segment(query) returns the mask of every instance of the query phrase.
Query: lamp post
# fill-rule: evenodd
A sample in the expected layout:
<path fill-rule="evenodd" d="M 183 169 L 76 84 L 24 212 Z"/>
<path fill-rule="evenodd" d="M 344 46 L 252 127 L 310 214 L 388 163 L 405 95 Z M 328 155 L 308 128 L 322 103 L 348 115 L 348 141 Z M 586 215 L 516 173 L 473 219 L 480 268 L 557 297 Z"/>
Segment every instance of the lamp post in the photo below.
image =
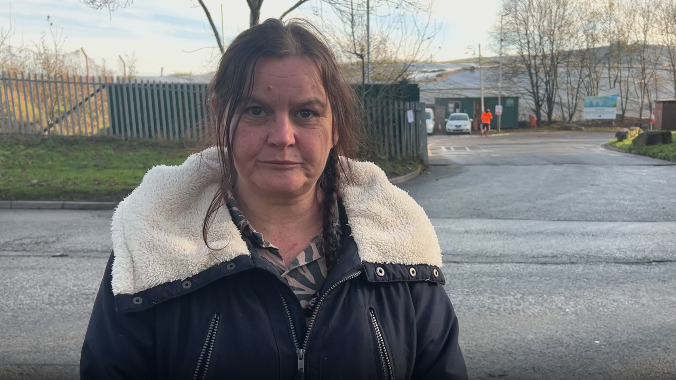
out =
<path fill-rule="evenodd" d="M 503 35 L 503 22 L 504 14 L 500 16 L 500 29 L 499 60 L 499 81 L 498 85 L 499 89 L 498 98 L 498 104 L 501 108 L 501 98 L 502 94 L 501 90 L 502 72 L 502 57 Z M 498 132 L 502 131 L 501 130 L 501 118 L 502 112 L 498 115 L 497 122 Z"/>
<path fill-rule="evenodd" d="M 481 65 L 482 61 L 481 56 L 481 47 L 479 43 L 478 48 L 479 57 L 478 67 L 480 75 L 480 80 L 481 102 L 481 109 L 479 115 L 474 115 L 475 119 L 479 117 L 485 110 L 484 97 L 483 74 Z M 476 49 L 473 45 L 468 45 L 465 54 L 469 54 L 470 49 L 474 58 L 476 54 Z"/>
<path fill-rule="evenodd" d="M 482 66 L 481 48 L 481 46 L 479 43 L 478 47 L 479 55 L 479 67 L 480 77 L 481 97 L 481 110 L 482 114 L 485 111 L 484 96 L 483 75 Z"/>

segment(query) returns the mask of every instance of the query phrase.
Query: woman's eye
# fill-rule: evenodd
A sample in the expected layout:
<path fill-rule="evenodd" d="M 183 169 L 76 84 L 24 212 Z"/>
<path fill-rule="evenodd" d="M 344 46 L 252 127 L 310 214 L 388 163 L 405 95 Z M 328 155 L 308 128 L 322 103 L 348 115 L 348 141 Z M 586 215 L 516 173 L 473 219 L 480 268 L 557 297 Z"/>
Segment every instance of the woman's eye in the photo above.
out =
<path fill-rule="evenodd" d="M 251 115 L 258 116 L 262 115 L 263 114 L 263 110 L 262 107 L 250 107 L 248 110 L 248 111 Z"/>
<path fill-rule="evenodd" d="M 310 117 L 314 116 L 314 112 L 310 110 L 302 110 L 299 112 L 299 116 L 304 119 L 310 118 Z"/>

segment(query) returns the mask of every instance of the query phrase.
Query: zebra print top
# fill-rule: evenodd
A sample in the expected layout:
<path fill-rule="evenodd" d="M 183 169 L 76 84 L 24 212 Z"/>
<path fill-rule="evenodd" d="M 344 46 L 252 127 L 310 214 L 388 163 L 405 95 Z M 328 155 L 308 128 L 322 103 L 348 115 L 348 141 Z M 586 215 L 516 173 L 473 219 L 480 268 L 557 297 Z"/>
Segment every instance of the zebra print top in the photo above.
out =
<path fill-rule="evenodd" d="M 254 248 L 254 252 L 271 264 L 282 279 L 286 281 L 298 299 L 307 317 L 309 317 L 319 292 L 324 284 L 327 276 L 327 268 L 322 247 L 322 232 L 315 235 L 308 246 L 297 254 L 291 263 L 287 267 L 280 254 L 279 249 L 264 239 L 263 235 L 255 230 L 240 210 L 232 194 L 228 193 L 226 197 L 226 204 L 233 220 L 243 236 L 248 240 Z M 334 234 L 340 234 L 340 224 L 337 212 L 334 222 Z"/>

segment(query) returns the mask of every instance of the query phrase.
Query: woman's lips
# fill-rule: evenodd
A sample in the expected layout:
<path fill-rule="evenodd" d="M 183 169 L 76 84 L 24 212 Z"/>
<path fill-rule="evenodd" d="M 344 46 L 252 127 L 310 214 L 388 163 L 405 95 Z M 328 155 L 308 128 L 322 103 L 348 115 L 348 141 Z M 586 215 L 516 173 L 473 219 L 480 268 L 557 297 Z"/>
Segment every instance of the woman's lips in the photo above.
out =
<path fill-rule="evenodd" d="M 295 166 L 300 165 L 300 163 L 291 161 L 284 161 L 273 160 L 269 161 L 262 161 L 263 164 L 280 167 L 291 167 Z"/>

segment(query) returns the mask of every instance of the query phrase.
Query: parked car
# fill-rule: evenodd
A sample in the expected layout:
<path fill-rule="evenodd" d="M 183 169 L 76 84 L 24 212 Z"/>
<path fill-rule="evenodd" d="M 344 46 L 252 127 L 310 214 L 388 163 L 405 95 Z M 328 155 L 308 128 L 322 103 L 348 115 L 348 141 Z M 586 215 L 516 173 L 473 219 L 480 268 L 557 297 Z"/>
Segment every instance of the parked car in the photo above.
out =
<path fill-rule="evenodd" d="M 432 109 L 430 108 L 426 108 L 425 110 L 426 120 L 426 124 L 427 134 L 432 134 L 434 129 L 434 113 Z"/>
<path fill-rule="evenodd" d="M 446 127 L 446 134 L 455 133 L 464 133 L 471 134 L 471 126 L 473 120 L 469 118 L 468 114 L 464 113 L 455 113 L 451 114 L 447 120 Z"/>

